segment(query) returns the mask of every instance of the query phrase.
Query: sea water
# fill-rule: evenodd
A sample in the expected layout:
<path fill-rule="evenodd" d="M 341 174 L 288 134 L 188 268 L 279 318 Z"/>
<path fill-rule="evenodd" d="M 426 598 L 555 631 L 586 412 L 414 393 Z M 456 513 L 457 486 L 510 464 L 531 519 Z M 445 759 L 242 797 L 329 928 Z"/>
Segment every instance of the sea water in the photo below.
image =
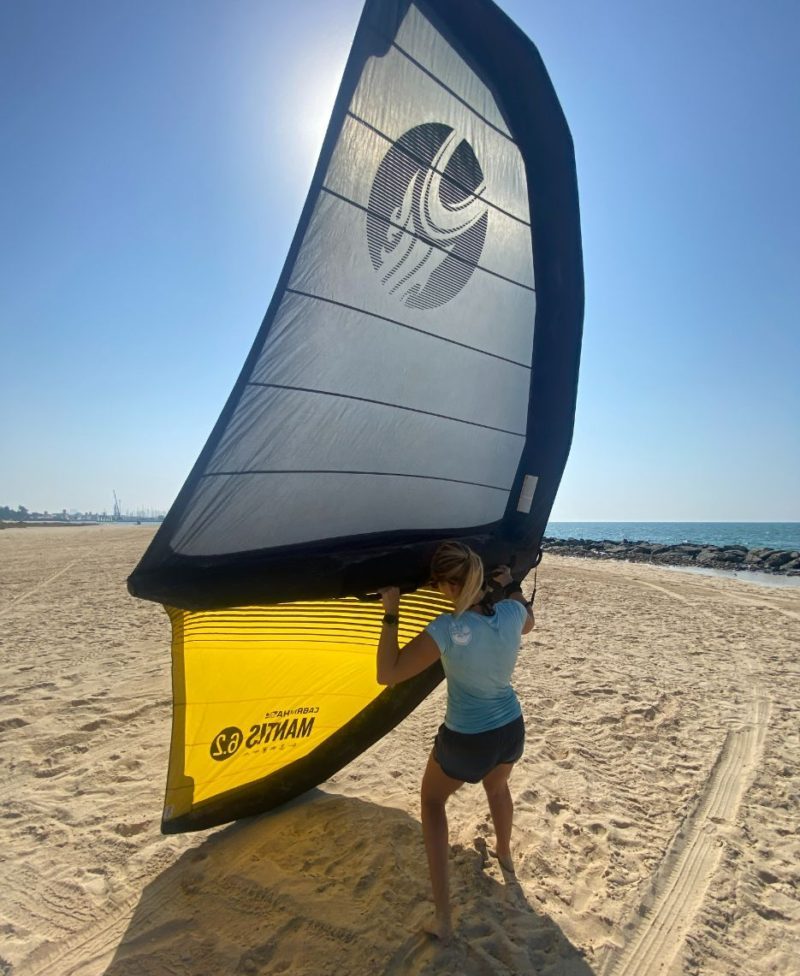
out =
<path fill-rule="evenodd" d="M 800 522 L 563 522 L 551 521 L 544 532 L 547 537 L 563 539 L 572 538 L 598 541 L 602 540 L 619 541 L 643 541 L 667 545 L 685 543 L 707 544 L 716 546 L 739 545 L 749 548 L 760 548 L 800 550 Z"/>

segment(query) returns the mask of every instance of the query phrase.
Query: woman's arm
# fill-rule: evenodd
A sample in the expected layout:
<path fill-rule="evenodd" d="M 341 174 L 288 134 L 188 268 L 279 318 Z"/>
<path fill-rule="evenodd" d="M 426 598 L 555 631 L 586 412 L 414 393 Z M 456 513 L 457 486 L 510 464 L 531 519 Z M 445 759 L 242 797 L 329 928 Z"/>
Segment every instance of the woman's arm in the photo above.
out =
<path fill-rule="evenodd" d="M 428 633 L 423 631 L 411 640 L 400 653 L 398 641 L 398 624 L 382 622 L 377 655 L 377 683 L 392 686 L 416 675 L 424 670 L 440 657 L 438 645 Z M 393 587 L 380 591 L 386 615 L 397 617 L 400 597 L 399 590 Z"/>
<path fill-rule="evenodd" d="M 510 570 L 507 566 L 499 566 L 492 576 L 495 581 L 506 588 L 506 598 L 515 600 L 520 603 L 525 607 L 527 617 L 522 629 L 522 635 L 527 634 L 534 629 L 535 621 L 532 606 L 529 601 L 525 598 L 520 585 L 516 583 L 516 588 L 512 587 L 513 579 L 511 575 Z"/>
<path fill-rule="evenodd" d="M 533 630 L 535 625 L 535 618 L 531 604 L 526 599 L 521 590 L 517 593 L 512 593 L 508 599 L 513 599 L 523 604 L 526 610 L 527 618 L 523 626 L 522 631 L 523 635 L 527 634 Z"/>

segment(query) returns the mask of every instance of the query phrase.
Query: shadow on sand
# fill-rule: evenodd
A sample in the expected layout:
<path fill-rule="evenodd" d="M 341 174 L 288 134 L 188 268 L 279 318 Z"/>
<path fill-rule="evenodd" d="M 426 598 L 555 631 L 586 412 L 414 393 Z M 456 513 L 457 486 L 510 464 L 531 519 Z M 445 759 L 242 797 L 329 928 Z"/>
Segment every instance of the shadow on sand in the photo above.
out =
<path fill-rule="evenodd" d="M 420 825 L 405 812 L 359 800 L 314 791 L 279 811 L 220 830 L 176 862 L 147 886 L 105 976 L 256 976 L 285 973 L 289 976 L 436 974 L 546 974 L 550 976 L 592 976 L 592 969 L 555 923 L 530 907 L 519 884 L 478 848 L 451 847 L 451 891 L 456 929 L 455 943 L 445 948 L 419 930 L 422 920 L 432 912 Z"/>

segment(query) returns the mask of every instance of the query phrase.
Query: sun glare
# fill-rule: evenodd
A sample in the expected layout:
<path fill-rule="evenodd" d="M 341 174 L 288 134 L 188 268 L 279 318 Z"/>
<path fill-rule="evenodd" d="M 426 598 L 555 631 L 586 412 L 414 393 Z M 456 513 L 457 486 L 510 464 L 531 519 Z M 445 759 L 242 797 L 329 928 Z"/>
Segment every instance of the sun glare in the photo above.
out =
<path fill-rule="evenodd" d="M 347 43 L 337 44 L 334 38 L 325 45 L 307 53 L 292 73 L 290 89 L 291 94 L 286 104 L 282 127 L 285 139 L 286 158 L 286 177 L 288 181 L 308 184 L 315 168 L 331 114 L 342 75 L 347 53 Z"/>

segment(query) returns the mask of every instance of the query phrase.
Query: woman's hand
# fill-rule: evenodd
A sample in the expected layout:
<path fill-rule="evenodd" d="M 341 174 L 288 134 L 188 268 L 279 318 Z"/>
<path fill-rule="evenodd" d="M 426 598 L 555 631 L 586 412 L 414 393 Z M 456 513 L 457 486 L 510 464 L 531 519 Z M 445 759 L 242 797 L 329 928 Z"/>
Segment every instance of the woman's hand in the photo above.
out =
<path fill-rule="evenodd" d="M 399 609 L 400 599 L 400 590 L 396 587 L 386 587 L 378 590 L 384 609 L 388 613 L 397 613 Z"/>
<path fill-rule="evenodd" d="M 490 575 L 492 580 L 499 586 L 503 587 L 512 582 L 512 577 L 509 566 L 501 565 L 494 569 Z"/>

